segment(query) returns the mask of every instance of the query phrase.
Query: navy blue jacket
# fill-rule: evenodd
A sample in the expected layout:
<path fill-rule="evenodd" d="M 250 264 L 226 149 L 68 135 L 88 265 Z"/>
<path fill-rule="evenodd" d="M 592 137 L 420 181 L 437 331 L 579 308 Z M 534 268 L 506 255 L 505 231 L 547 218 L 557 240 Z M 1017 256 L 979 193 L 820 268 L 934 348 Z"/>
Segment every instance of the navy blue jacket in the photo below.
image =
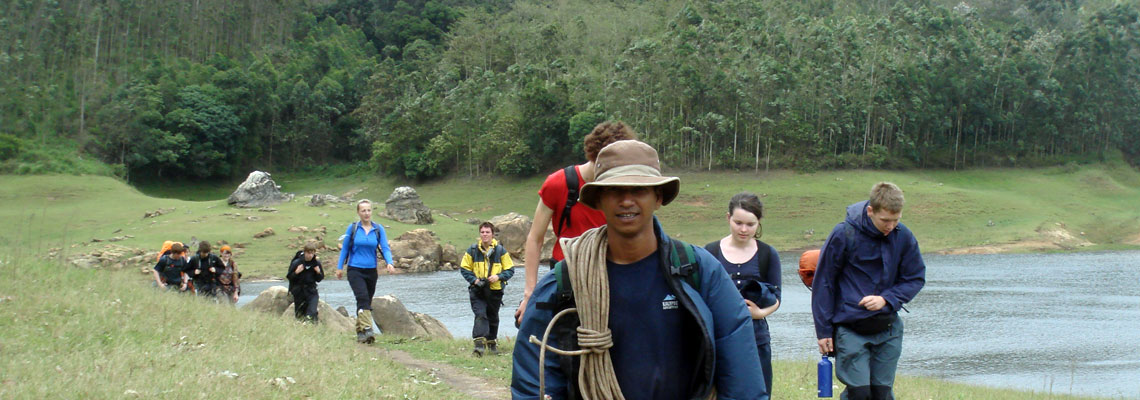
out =
<path fill-rule="evenodd" d="M 910 230 L 901 223 L 886 236 L 879 232 L 866 212 L 868 200 L 848 206 L 846 219 L 835 227 L 825 242 L 821 252 L 812 287 L 812 308 L 817 338 L 833 338 L 834 325 L 852 322 L 880 313 L 893 313 L 898 311 L 904 303 L 909 302 L 923 288 L 925 281 L 925 266 L 916 239 Z M 887 305 L 879 311 L 870 311 L 857 304 L 867 295 L 880 295 L 886 300 Z M 847 243 L 849 237 L 853 243 Z"/>
<path fill-rule="evenodd" d="M 701 247 L 694 247 L 699 267 L 701 287 L 697 291 L 684 279 L 677 280 L 692 303 L 681 300 L 680 304 L 702 323 L 703 340 L 693 346 L 699 346 L 703 359 L 712 359 L 711 365 L 705 364 L 697 371 L 699 385 L 709 389 L 715 386 L 718 399 L 768 400 L 757 351 L 751 316 L 734 284 L 717 259 Z M 558 291 L 556 277 L 548 273 L 537 284 L 527 307 L 515 344 L 511 391 L 513 399 L 537 399 L 539 392 L 538 356 L 539 346 L 528 341 L 531 334 L 541 339 L 555 311 L 535 308 L 538 303 L 552 302 Z M 558 355 L 548 351 L 545 360 L 545 393 L 555 399 L 564 399 L 568 383 L 560 368 Z M 664 254 L 672 248 L 672 239 L 664 234 L 655 217 L 654 227 L 658 237 L 658 254 Z M 692 394 L 691 398 L 706 398 L 708 392 Z M 669 264 L 663 259 L 661 266 L 668 276 Z M 553 333 L 548 343 L 558 346 Z"/>

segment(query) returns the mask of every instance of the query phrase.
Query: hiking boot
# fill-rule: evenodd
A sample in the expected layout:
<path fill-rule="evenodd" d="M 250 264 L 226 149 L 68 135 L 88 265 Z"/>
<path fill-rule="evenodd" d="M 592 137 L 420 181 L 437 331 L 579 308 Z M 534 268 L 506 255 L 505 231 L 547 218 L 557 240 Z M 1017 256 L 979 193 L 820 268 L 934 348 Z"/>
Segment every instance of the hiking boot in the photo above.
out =
<path fill-rule="evenodd" d="M 491 355 L 498 355 L 499 353 L 497 349 L 497 344 L 496 340 L 486 340 L 486 351 Z"/>
<path fill-rule="evenodd" d="M 372 328 L 373 320 L 371 310 L 358 310 L 356 322 L 357 340 L 359 343 L 372 344 L 375 339 Z"/>
<path fill-rule="evenodd" d="M 482 357 L 485 352 L 485 345 L 486 341 L 485 338 L 475 338 L 473 341 L 474 345 L 473 350 L 473 355 L 476 357 Z"/>

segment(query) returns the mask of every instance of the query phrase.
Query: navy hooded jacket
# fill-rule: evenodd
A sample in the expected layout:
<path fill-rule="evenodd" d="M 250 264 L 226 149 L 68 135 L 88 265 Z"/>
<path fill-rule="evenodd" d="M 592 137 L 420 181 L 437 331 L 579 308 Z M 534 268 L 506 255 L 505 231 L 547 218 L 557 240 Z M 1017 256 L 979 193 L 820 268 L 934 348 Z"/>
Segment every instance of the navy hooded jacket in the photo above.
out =
<path fill-rule="evenodd" d="M 812 308 L 817 338 L 832 338 L 835 324 L 848 323 L 882 313 L 895 313 L 921 290 L 925 282 L 925 267 L 916 238 L 908 228 L 900 222 L 886 237 L 876 228 L 867 213 L 868 200 L 847 206 L 847 216 L 844 222 L 838 224 L 827 238 L 820 255 L 812 287 Z M 870 311 L 857 304 L 867 295 L 881 295 L 888 304 L 878 311 Z"/>
<path fill-rule="evenodd" d="M 717 259 L 701 247 L 694 246 L 701 283 L 698 290 L 683 279 L 677 279 L 689 301 L 681 301 L 681 306 L 701 320 L 703 340 L 692 345 L 700 347 L 700 357 L 711 362 L 702 364 L 696 372 L 699 386 L 703 386 L 704 390 L 689 397 L 700 399 L 708 397 L 708 391 L 715 387 L 717 398 L 727 400 L 743 399 L 754 400 L 767 400 L 763 376 L 757 352 L 750 314 L 734 284 Z M 538 399 L 539 389 L 539 346 L 528 342 L 531 335 L 541 339 L 555 311 L 535 308 L 538 303 L 552 301 L 557 294 L 557 283 L 555 275 L 548 273 L 537 284 L 526 309 L 513 352 L 514 361 L 511 388 L 512 398 L 516 400 Z M 548 351 L 545 358 L 545 392 L 556 400 L 565 398 L 568 383 L 560 368 L 558 355 Z M 662 254 L 672 247 L 672 239 L 665 235 L 655 216 L 654 225 L 658 240 L 658 253 Z M 557 341 L 552 332 L 550 343 L 556 345 Z M 668 266 L 663 259 L 661 266 L 668 272 Z"/>

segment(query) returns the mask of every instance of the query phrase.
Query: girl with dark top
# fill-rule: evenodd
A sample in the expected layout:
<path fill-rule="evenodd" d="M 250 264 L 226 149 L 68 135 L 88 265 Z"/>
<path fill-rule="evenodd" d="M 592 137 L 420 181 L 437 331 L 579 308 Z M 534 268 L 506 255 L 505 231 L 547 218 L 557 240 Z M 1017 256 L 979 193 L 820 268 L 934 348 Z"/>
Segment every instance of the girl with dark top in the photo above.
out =
<path fill-rule="evenodd" d="M 745 302 L 751 312 L 756 339 L 768 395 L 772 390 L 772 374 L 770 337 L 766 317 L 779 309 L 781 288 L 780 263 L 777 251 L 769 245 L 759 240 L 762 233 L 763 204 L 755 194 L 744 192 L 736 195 L 730 200 L 727 217 L 730 230 L 730 235 L 706 245 L 706 249 L 719 260 L 739 290 L 754 291 L 750 288 L 760 288 L 764 295 L 745 295 Z M 749 298 L 762 302 L 758 304 Z M 759 299 L 771 299 L 766 301 Z"/>
<path fill-rule="evenodd" d="M 356 300 L 357 311 L 356 328 L 358 343 L 374 343 L 372 308 L 371 304 L 377 281 L 378 251 L 387 263 L 387 273 L 394 273 L 393 260 L 385 230 L 381 225 L 372 221 L 372 203 L 366 199 L 357 202 L 357 212 L 360 220 L 349 225 L 342 239 L 342 246 L 338 262 L 336 275 L 339 280 L 342 276 L 342 271 L 347 268 L 348 281 Z"/>
<path fill-rule="evenodd" d="M 240 274 L 232 257 L 232 251 L 231 247 L 227 245 L 223 245 L 220 250 L 220 257 L 224 268 L 218 275 L 218 279 L 220 295 L 231 301 L 231 304 L 236 304 L 240 294 Z"/>
<path fill-rule="evenodd" d="M 317 283 L 323 280 L 324 274 L 320 261 L 316 258 L 316 245 L 310 242 L 305 245 L 301 253 L 296 256 L 291 263 L 287 275 L 289 283 L 289 292 L 293 295 L 295 316 L 299 320 L 318 321 L 318 313 L 319 297 Z"/>

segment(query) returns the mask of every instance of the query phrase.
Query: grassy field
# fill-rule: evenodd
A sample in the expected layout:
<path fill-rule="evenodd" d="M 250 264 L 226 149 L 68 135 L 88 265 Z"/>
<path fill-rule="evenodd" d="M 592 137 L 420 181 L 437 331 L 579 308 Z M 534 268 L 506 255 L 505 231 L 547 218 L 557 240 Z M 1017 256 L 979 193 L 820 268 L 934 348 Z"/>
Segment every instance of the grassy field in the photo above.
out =
<path fill-rule="evenodd" d="M 925 252 L 981 247 L 981 251 L 1023 251 L 1096 250 L 1137 248 L 1140 243 L 1140 172 L 1117 164 L 1085 167 L 1024 170 L 931 171 L 909 172 L 851 171 L 804 174 L 783 171 L 757 175 L 750 173 L 681 173 L 682 189 L 677 201 L 658 212 L 667 233 L 701 245 L 726 235 L 726 200 L 743 189 L 761 194 L 765 203 L 764 239 L 781 251 L 819 247 L 833 226 L 843 217 L 845 205 L 864 199 L 871 184 L 881 180 L 897 182 L 908 196 L 902 221 L 915 232 Z M 189 241 L 191 237 L 247 245 L 235 255 L 244 273 L 252 277 L 277 276 L 294 251 L 286 247 L 317 235 L 287 232 L 292 226 L 327 227 L 325 242 L 331 245 L 355 217 L 353 206 L 345 204 L 318 208 L 306 206 L 308 195 L 363 190 L 356 198 L 369 198 L 382 204 L 398 182 L 371 176 L 325 174 L 314 176 L 279 175 L 276 179 L 285 191 L 298 194 L 294 201 L 276 206 L 277 212 L 230 208 L 223 200 L 234 185 L 182 184 L 172 188 L 149 187 L 146 194 L 111 178 L 70 176 L 0 176 L 0 219 L 17 222 L 0 234 L 0 240 L 58 246 L 67 255 L 95 251 L 106 244 L 91 241 L 122 237 L 117 245 L 154 251 L 167 239 Z M 453 178 L 415 186 L 426 204 L 435 211 L 432 229 L 442 241 L 463 248 L 476 239 L 473 226 L 466 223 L 467 218 L 485 219 L 511 212 L 532 216 L 541 179 Z M 423 227 L 381 219 L 393 238 L 408 230 Z M 253 239 L 254 234 L 270 227 L 278 234 L 264 239 Z M 163 209 L 174 211 L 154 218 L 142 218 L 145 212 Z M 190 193 L 211 194 L 208 201 Z M 28 249 L 42 255 L 46 248 Z M 181 200 L 175 197 L 197 198 L 201 201 Z"/>
<path fill-rule="evenodd" d="M 412 371 L 380 355 L 375 349 L 355 344 L 349 335 L 337 334 L 323 326 L 302 325 L 279 317 L 236 310 L 232 306 L 209 303 L 197 297 L 158 292 L 124 272 L 107 272 L 11 258 L 7 252 L 0 268 L 0 399 L 91 398 L 168 398 L 172 399 L 289 398 L 463 399 L 461 395 L 437 384 L 427 373 Z"/>
<path fill-rule="evenodd" d="M 328 227 L 325 241 L 331 245 L 355 215 L 352 205 L 316 208 L 305 206 L 309 194 L 363 190 L 358 196 L 382 203 L 398 182 L 383 178 L 345 174 L 339 170 L 317 174 L 275 176 L 283 190 L 298 194 L 296 201 L 275 206 L 276 212 L 231 208 L 223 201 L 235 183 L 144 187 L 142 191 L 110 178 L 81 176 L 0 176 L 0 217 L 8 226 L 0 234 L 0 398 L 106 398 L 110 397 L 223 398 L 239 392 L 242 398 L 404 398 L 447 399 L 464 397 L 431 383 L 433 378 L 410 370 L 323 327 L 300 326 L 279 318 L 241 312 L 194 298 L 154 292 L 138 265 L 113 271 L 69 267 L 62 259 L 115 246 L 155 251 L 163 240 L 196 238 L 245 244 L 236 256 L 247 277 L 279 277 L 292 252 L 287 246 L 315 235 L 287 232 L 289 226 Z M 863 199 L 872 183 L 885 179 L 898 183 L 908 195 L 903 220 L 916 234 L 925 252 L 970 248 L 1004 251 L 1135 249 L 1140 243 L 1140 172 L 1117 164 L 1047 169 L 901 172 L 857 171 L 815 173 L 680 173 L 683 191 L 677 201 L 659 213 L 667 232 L 699 245 L 724 236 L 726 200 L 741 189 L 759 193 L 765 200 L 764 239 L 783 251 L 819 246 L 848 204 Z M 541 179 L 453 178 L 415 186 L 427 205 L 437 212 L 431 229 L 444 241 L 462 248 L 476 239 L 467 218 L 486 219 L 511 212 L 532 215 Z M 379 346 L 404 350 L 421 359 L 450 364 L 468 373 L 506 385 L 510 374 L 509 356 L 471 360 L 467 341 L 428 341 L 384 338 Z M 1004 399 L 1069 397 L 984 388 L 910 377 L 901 379 L 897 389 L 904 399 Z M 814 363 L 776 362 L 777 398 L 814 398 Z M 392 237 L 419 227 L 381 219 Z M 269 226 L 278 234 L 261 240 L 251 237 Z M 159 209 L 173 211 L 150 219 L 142 215 Z M 61 258 L 48 259 L 54 248 Z M 114 244 L 95 241 L 119 238 Z"/>

